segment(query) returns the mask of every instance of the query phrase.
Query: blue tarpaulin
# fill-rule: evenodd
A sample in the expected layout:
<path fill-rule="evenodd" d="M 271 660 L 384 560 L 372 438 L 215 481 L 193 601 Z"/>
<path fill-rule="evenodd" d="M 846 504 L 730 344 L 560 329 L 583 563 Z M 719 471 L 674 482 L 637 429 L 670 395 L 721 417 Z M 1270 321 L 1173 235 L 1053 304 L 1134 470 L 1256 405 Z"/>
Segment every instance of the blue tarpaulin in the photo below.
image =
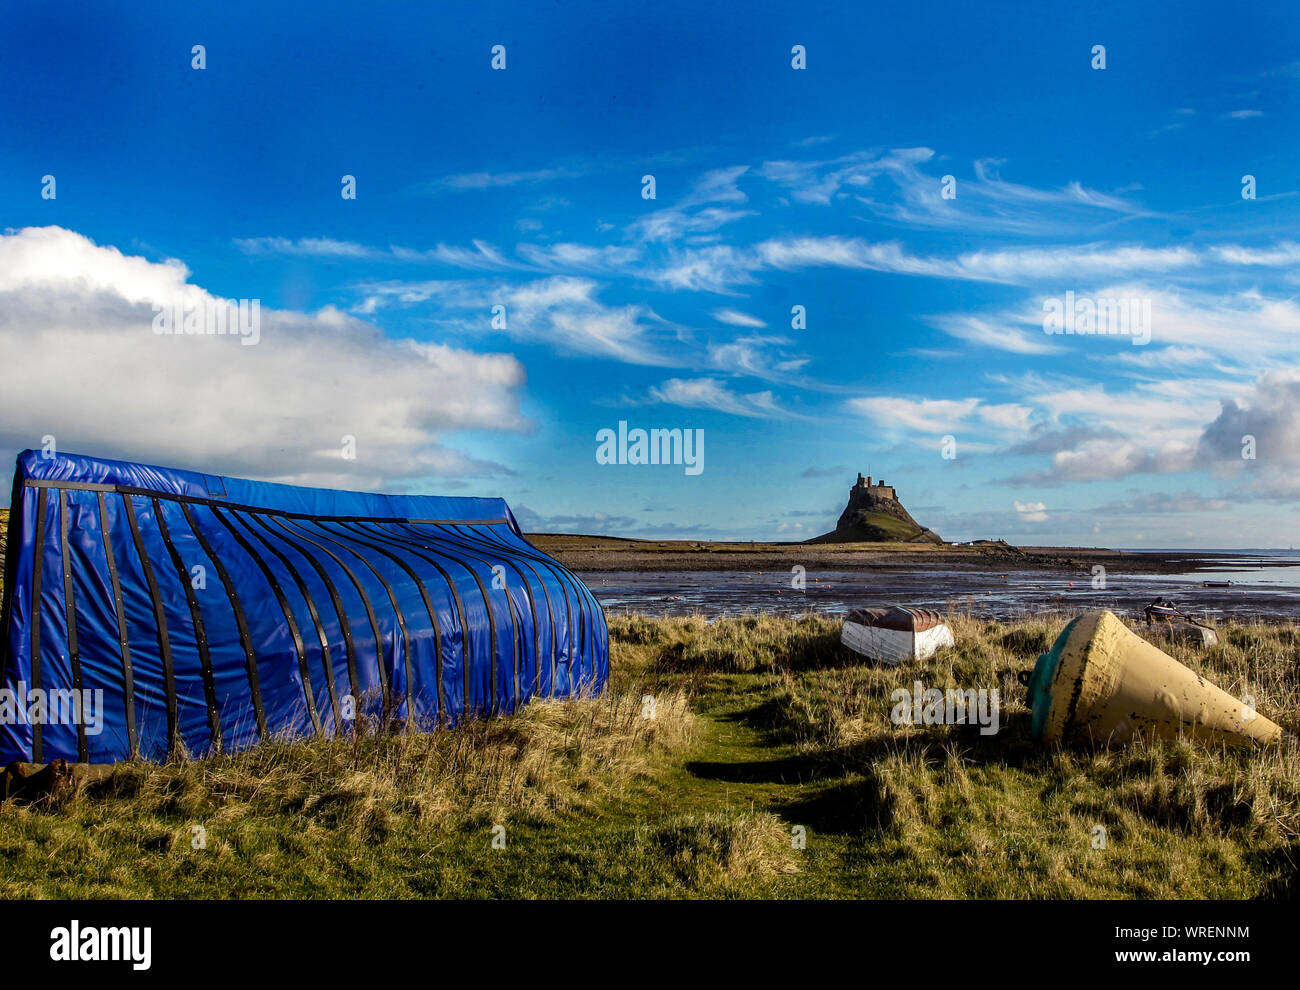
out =
<path fill-rule="evenodd" d="M 420 730 L 455 725 L 471 718 L 509 712 L 530 699 L 598 694 L 608 677 L 608 635 L 602 609 L 588 588 L 566 568 L 528 543 L 502 499 L 367 494 L 266 483 L 69 454 L 50 456 L 29 449 L 18 456 L 9 524 L 0 648 L 0 763 L 55 759 L 98 762 L 236 751 L 266 739 L 344 734 L 358 717 Z"/>

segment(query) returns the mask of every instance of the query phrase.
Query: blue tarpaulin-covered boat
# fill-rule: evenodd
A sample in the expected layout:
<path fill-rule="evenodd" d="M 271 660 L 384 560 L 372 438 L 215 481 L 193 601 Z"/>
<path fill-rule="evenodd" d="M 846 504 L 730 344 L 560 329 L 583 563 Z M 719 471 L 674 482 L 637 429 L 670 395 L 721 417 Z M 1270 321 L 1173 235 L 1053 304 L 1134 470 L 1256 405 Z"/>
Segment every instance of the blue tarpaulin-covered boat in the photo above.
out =
<path fill-rule="evenodd" d="M 0 761 L 111 761 L 235 751 L 265 738 L 342 734 L 360 717 L 424 730 L 479 716 L 506 712 L 531 699 L 599 693 L 608 677 L 608 636 L 602 609 L 588 588 L 567 569 L 529 544 L 502 499 L 367 494 L 272 484 L 76 455 L 46 456 L 30 449 L 17 458 L 9 528 L 0 647 Z"/>

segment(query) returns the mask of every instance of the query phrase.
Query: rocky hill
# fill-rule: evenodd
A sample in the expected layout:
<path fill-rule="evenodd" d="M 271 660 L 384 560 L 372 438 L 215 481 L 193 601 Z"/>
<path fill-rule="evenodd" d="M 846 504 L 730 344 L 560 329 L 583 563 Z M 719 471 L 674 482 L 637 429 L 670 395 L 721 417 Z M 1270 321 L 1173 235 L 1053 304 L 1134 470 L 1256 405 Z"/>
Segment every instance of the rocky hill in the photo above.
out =
<path fill-rule="evenodd" d="M 838 520 L 835 530 L 806 541 L 812 543 L 865 542 L 944 542 L 937 534 L 916 522 L 899 500 L 894 489 L 881 481 L 873 484 L 871 478 L 859 474 L 857 482 L 850 490 L 848 503 Z"/>

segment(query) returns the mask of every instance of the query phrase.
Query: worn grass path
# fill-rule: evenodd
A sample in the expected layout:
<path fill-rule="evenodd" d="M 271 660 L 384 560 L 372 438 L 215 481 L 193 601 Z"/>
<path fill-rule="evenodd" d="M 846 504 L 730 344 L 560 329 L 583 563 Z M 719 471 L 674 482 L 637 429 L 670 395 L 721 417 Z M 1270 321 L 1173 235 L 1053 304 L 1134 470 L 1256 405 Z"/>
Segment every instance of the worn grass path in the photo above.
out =
<path fill-rule="evenodd" d="M 851 837 L 836 831 L 837 824 L 813 813 L 844 783 L 828 781 L 792 744 L 780 742 L 765 723 L 774 680 L 768 675 L 715 675 L 696 701 L 695 741 L 686 751 L 676 754 L 652 777 L 634 782 L 619 796 L 557 822 L 511 827 L 508 850 L 484 855 L 478 842 L 470 859 L 480 864 L 468 875 L 483 896 L 658 897 L 810 897 L 867 896 L 869 892 L 853 869 Z M 798 823 L 806 830 L 801 849 L 792 829 Z"/>
<path fill-rule="evenodd" d="M 703 893 L 784 897 L 869 896 L 869 886 L 855 868 L 851 833 L 861 827 L 837 797 L 846 781 L 800 753 L 794 744 L 780 740 L 773 723 L 772 702 L 776 679 L 766 674 L 715 674 L 695 697 L 697 742 L 653 784 L 630 796 L 625 811 L 645 830 L 675 830 L 710 821 L 726 823 L 766 820 L 771 827 L 772 846 L 783 845 L 776 868 L 758 869 L 732 883 L 708 889 Z"/>
<path fill-rule="evenodd" d="M 834 881 L 849 843 L 844 835 L 815 835 L 799 850 L 783 813 L 815 796 L 823 784 L 811 779 L 791 745 L 779 743 L 762 725 L 762 704 L 770 695 L 769 676 L 719 675 L 712 691 L 696 699 L 695 739 L 687 750 L 674 754 L 651 776 L 631 782 L 625 791 L 553 822 L 510 824 L 506 849 L 487 852 L 486 821 L 471 829 L 471 843 L 454 839 L 445 851 L 462 860 L 454 874 L 424 887 L 421 894 L 446 894 L 473 885 L 475 895 L 510 897 L 639 897 L 830 896 L 853 893 L 852 887 Z"/>

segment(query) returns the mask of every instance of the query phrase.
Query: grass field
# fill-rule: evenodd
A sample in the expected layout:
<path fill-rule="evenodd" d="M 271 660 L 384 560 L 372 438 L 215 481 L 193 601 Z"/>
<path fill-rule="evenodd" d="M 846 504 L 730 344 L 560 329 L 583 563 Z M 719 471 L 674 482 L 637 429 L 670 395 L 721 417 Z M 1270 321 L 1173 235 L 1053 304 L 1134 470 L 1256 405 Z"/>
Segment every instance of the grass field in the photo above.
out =
<path fill-rule="evenodd" d="M 954 617 L 959 646 L 925 663 L 888 670 L 862 664 L 838 645 L 838 624 L 825 618 L 651 619 L 632 616 L 611 620 L 613 683 L 603 698 L 534 704 L 519 715 L 438 734 L 270 744 L 240 755 L 159 766 L 123 765 L 58 807 L 0 805 L 0 897 L 773 897 L 1278 897 L 1294 895 L 1300 848 L 1300 759 L 1292 742 L 1272 752 L 1228 752 L 1161 742 L 1113 752 L 1043 750 L 1031 742 L 1016 673 L 1049 645 L 1063 621 L 1034 619 L 1006 625 Z M 1291 627 L 1252 625 L 1222 629 L 1224 645 L 1186 660 L 1231 692 L 1251 691 L 1260 710 L 1294 732 L 1300 712 L 1296 665 L 1300 639 Z M 917 679 L 929 687 L 999 688 L 1001 731 L 985 737 L 969 726 L 895 726 L 890 692 Z M 1105 848 L 1094 848 L 1097 825 L 1105 830 Z"/>

